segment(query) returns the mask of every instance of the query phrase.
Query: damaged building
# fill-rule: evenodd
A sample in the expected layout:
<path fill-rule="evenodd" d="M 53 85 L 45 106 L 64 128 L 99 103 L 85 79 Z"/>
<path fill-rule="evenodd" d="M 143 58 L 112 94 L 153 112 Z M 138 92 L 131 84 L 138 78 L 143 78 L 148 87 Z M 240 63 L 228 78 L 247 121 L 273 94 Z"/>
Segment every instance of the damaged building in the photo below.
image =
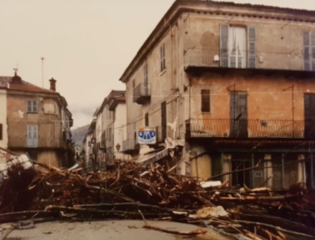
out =
<path fill-rule="evenodd" d="M 56 92 L 56 79 L 50 79 L 50 89 L 45 89 L 24 81 L 16 72 L 14 77 L 0 77 L 0 82 L 1 86 L 6 86 L 6 95 L 2 94 L 0 98 L 5 98 L 5 101 L 1 101 L 1 105 L 2 109 L 1 113 L 6 115 L 1 117 L 1 142 L 6 143 L 2 147 L 10 150 L 18 154 L 27 153 L 32 160 L 43 163 L 56 166 L 71 166 L 73 163 L 73 157 L 74 151 L 72 141 L 70 128 L 73 124 L 72 115 L 67 106 L 66 99 Z"/>
<path fill-rule="evenodd" d="M 314 187 L 314 164 L 315 136 L 314 132 L 315 114 L 315 34 L 314 30 L 315 12 L 311 11 L 244 4 L 206 1 L 176 0 L 147 39 L 119 80 L 126 84 L 127 126 L 127 138 L 123 145 L 123 152 L 136 155 L 139 150 L 137 142 L 137 132 L 140 127 L 148 126 L 156 128 L 158 142 L 163 142 L 168 138 L 174 140 L 185 140 L 181 160 L 178 164 L 178 170 L 181 174 L 194 176 L 204 179 L 230 180 L 230 184 L 255 187 L 266 186 L 276 189 L 288 188 L 292 183 L 305 182 L 308 187 Z M 221 178 L 223 172 L 234 172 Z M 252 171 L 241 171 L 245 169 Z"/>

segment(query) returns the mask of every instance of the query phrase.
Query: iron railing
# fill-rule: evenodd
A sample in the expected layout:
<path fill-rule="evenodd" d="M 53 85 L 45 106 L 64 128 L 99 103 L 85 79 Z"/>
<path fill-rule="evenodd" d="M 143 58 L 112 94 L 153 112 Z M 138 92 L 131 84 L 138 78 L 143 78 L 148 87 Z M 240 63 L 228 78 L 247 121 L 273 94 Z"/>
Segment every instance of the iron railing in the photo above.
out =
<path fill-rule="evenodd" d="M 146 101 L 151 99 L 151 93 L 150 84 L 146 83 L 140 83 L 134 88 L 133 93 L 133 101 L 138 103 L 141 104 Z"/>
<path fill-rule="evenodd" d="M 301 138 L 315 138 L 315 122 L 296 121 L 288 120 L 247 120 L 242 119 L 238 120 L 224 119 L 193 119 L 186 121 L 186 137 L 196 137 L 229 138 Z"/>
<path fill-rule="evenodd" d="M 226 66 L 224 66 L 219 62 L 221 62 L 220 49 L 198 48 L 194 48 L 186 51 L 185 55 L 184 60 L 185 67 L 218 67 L 241 68 L 271 69 L 285 70 L 289 70 L 304 71 L 304 67 L 303 52 L 294 51 L 290 52 L 268 52 L 256 51 L 254 55 L 250 55 L 255 57 L 251 59 L 251 64 L 248 64 L 249 60 L 248 56 L 250 52 L 248 51 L 240 51 L 236 50 L 237 54 L 232 55 L 230 50 L 227 59 Z"/>

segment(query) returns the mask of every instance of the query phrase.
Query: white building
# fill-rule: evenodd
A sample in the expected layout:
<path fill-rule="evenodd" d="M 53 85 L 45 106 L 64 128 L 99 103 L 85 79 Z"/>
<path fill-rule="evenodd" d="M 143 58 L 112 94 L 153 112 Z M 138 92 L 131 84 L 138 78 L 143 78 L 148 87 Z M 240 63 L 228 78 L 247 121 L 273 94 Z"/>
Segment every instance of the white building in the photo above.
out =
<path fill-rule="evenodd" d="M 127 136 L 126 115 L 127 112 L 126 107 L 125 91 L 112 90 L 109 94 L 104 100 L 100 108 L 97 113 L 96 128 L 96 141 L 98 145 L 98 151 L 97 155 L 102 159 L 105 154 L 105 160 L 108 164 L 112 164 L 116 160 L 128 160 L 130 155 L 122 154 L 122 145 Z"/>

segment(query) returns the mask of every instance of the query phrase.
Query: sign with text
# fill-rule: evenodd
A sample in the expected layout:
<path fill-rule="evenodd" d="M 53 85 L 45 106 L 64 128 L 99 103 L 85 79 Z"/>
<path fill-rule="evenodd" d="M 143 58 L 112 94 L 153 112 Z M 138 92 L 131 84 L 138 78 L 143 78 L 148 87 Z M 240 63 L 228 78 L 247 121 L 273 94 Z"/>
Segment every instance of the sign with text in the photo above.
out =
<path fill-rule="evenodd" d="M 145 127 L 143 128 L 139 128 L 138 131 L 138 143 L 141 145 L 145 145 L 156 144 L 156 128 Z"/>

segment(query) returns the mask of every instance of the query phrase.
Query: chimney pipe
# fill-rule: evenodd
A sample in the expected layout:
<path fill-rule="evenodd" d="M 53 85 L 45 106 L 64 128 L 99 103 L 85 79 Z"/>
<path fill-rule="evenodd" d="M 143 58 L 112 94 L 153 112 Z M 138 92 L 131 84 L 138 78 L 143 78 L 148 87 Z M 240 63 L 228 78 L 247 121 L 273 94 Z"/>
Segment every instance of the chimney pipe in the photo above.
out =
<path fill-rule="evenodd" d="M 55 91 L 56 91 L 56 80 L 52 78 L 48 81 L 50 81 L 50 90 Z"/>

